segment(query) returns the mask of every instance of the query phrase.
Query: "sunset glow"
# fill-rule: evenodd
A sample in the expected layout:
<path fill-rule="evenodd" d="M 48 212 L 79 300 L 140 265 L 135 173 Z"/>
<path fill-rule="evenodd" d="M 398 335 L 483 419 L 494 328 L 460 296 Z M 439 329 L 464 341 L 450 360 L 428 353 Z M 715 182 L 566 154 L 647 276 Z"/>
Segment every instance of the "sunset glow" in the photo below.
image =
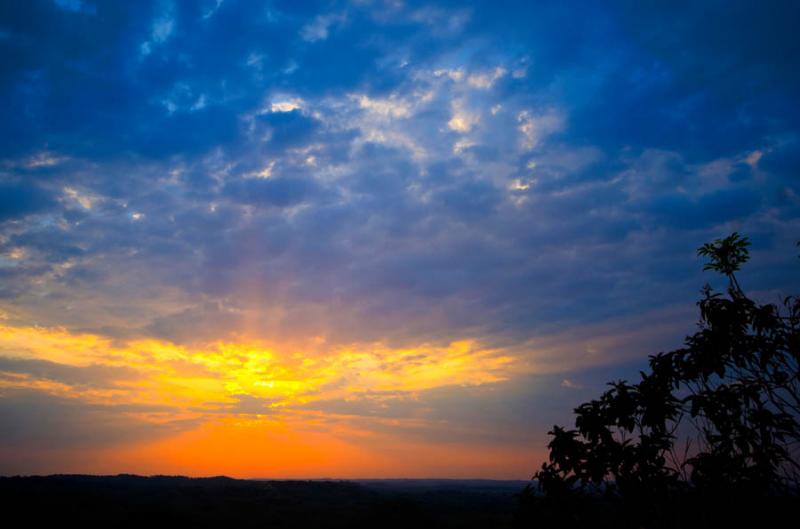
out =
<path fill-rule="evenodd" d="M 696 320 L 696 292 L 711 278 L 693 252 L 700 244 L 738 229 L 752 240 L 753 263 L 743 278 L 759 299 L 778 300 L 797 280 L 796 256 L 787 254 L 800 230 L 798 79 L 784 17 L 769 9 L 643 9 L 636 3 L 491 2 L 214 0 L 186 1 L 25 0 L 0 7 L 0 458 L 0 474 L 125 472 L 250 477 L 469 477 L 528 479 L 546 457 L 547 431 L 611 379 L 637 375 L 649 354 L 679 346 Z"/>
<path fill-rule="evenodd" d="M 314 408 L 314 402 L 367 402 L 379 411 L 387 401 L 415 400 L 420 391 L 452 385 L 479 385 L 506 380 L 514 373 L 514 359 L 494 350 L 478 349 L 473 341 L 465 340 L 442 347 L 422 346 L 411 349 L 391 349 L 376 343 L 365 349 L 343 348 L 329 350 L 320 342 L 314 350 L 296 351 L 260 343 L 212 343 L 203 348 L 190 348 L 158 340 L 137 340 L 118 345 L 97 335 L 73 334 L 63 329 L 0 326 L 0 352 L 17 362 L 40 367 L 24 374 L 1 368 L 0 390 L 8 394 L 31 389 L 76 404 L 118 410 L 116 419 L 157 427 L 184 423 L 153 441 L 125 443 L 99 457 L 75 451 L 58 454 L 69 468 L 111 473 L 116 466 L 142 473 L 164 472 L 191 475 L 225 474 L 245 477 L 400 476 L 436 475 L 457 466 L 465 477 L 484 471 L 487 464 L 479 459 L 494 450 L 492 446 L 430 446 L 421 440 L 400 443 L 387 431 L 400 423 L 409 429 L 437 427 L 423 417 L 388 418 L 375 414 L 359 425 L 348 412 L 324 413 Z M 498 451 L 490 466 L 512 474 L 519 459 L 532 460 L 532 454 Z M 67 369 L 95 374 L 69 382 L 60 379 L 58 371 Z"/>

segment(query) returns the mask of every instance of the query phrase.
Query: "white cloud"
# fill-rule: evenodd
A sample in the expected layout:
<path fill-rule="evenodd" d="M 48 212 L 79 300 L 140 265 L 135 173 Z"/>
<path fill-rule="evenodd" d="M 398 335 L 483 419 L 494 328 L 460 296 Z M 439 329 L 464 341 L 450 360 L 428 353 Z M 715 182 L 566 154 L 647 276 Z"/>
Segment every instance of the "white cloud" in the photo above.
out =
<path fill-rule="evenodd" d="M 557 111 L 551 109 L 541 114 L 535 115 L 527 110 L 522 111 L 517 115 L 518 129 L 521 135 L 520 144 L 523 150 L 529 151 L 535 148 L 541 141 L 545 137 L 556 132 L 563 130 L 565 125 L 563 116 Z"/>
<path fill-rule="evenodd" d="M 173 33 L 175 28 L 174 6 L 171 4 L 166 4 L 162 10 L 161 14 L 152 22 L 150 39 L 143 42 L 140 46 L 140 58 L 146 57 L 152 53 L 154 46 L 164 43 Z"/>
<path fill-rule="evenodd" d="M 272 176 L 274 167 L 276 163 L 274 159 L 267 164 L 263 169 L 251 175 L 258 178 L 269 178 Z"/>
<path fill-rule="evenodd" d="M 452 150 L 453 154 L 460 154 L 471 147 L 475 146 L 477 142 L 465 138 L 461 138 L 454 143 Z"/>
<path fill-rule="evenodd" d="M 507 69 L 498 66 L 493 70 L 487 72 L 475 73 L 471 74 L 466 78 L 469 85 L 475 88 L 486 90 L 492 88 L 497 81 L 507 74 Z"/>
<path fill-rule="evenodd" d="M 47 151 L 43 151 L 28 158 L 24 165 L 26 168 L 31 169 L 54 166 L 66 160 L 67 158 Z"/>
<path fill-rule="evenodd" d="M 456 69 L 438 69 L 433 72 L 435 77 L 440 77 L 445 76 L 456 82 L 459 82 L 464 79 L 465 73 L 463 68 L 458 68 Z"/>
<path fill-rule="evenodd" d="M 529 189 L 532 185 L 532 181 L 528 180 L 516 179 L 509 185 L 509 189 L 513 191 L 525 191 Z"/>
<path fill-rule="evenodd" d="M 405 101 L 394 96 L 389 98 L 381 99 L 374 99 L 363 94 L 353 96 L 358 102 L 360 108 L 367 110 L 372 113 L 391 118 L 405 118 L 411 116 L 411 109 L 409 104 Z"/>
<path fill-rule="evenodd" d="M 452 103 L 452 109 L 451 118 L 448 122 L 448 127 L 452 130 L 463 134 L 468 132 L 479 122 L 480 118 L 478 114 L 467 109 L 463 100 L 457 100 Z"/>
<path fill-rule="evenodd" d="M 224 2 L 224 0 L 215 0 L 215 5 L 204 14 L 203 13 L 202 19 L 206 20 L 213 16 L 219 8 Z"/>
<path fill-rule="evenodd" d="M 304 105 L 304 101 L 299 98 L 288 98 L 284 99 L 280 98 L 274 100 L 271 102 L 269 111 L 281 113 L 282 112 L 293 112 L 291 111 L 302 109 Z"/>
<path fill-rule="evenodd" d="M 754 150 L 746 156 L 745 160 L 748 165 L 752 168 L 757 168 L 758 163 L 763 156 L 763 152 L 760 150 Z"/>
<path fill-rule="evenodd" d="M 96 198 L 90 196 L 77 190 L 77 189 L 70 187 L 65 187 L 63 190 L 65 197 L 66 195 L 67 200 L 78 204 L 83 208 L 88 210 L 92 208 L 96 200 Z"/>
<path fill-rule="evenodd" d="M 331 28 L 334 24 L 342 22 L 345 18 L 341 15 L 322 15 L 318 16 L 309 23 L 303 26 L 300 31 L 300 35 L 302 39 L 308 42 L 315 42 L 325 40 L 328 38 Z"/>

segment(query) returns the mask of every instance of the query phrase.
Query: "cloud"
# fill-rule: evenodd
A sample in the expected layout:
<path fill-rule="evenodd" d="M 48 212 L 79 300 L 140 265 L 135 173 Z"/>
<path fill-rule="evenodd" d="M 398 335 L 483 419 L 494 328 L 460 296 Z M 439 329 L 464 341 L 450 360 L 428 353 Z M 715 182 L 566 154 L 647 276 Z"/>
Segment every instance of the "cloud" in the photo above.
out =
<path fill-rule="evenodd" d="M 393 118 L 398 118 L 409 117 L 411 113 L 408 104 L 403 101 L 396 98 L 384 99 L 372 99 L 368 96 L 363 94 L 355 97 L 360 107 L 378 115 Z"/>
<path fill-rule="evenodd" d="M 507 72 L 505 68 L 497 66 L 493 71 L 470 74 L 467 78 L 467 82 L 472 86 L 479 89 L 491 89 L 497 81 L 506 75 Z"/>
<path fill-rule="evenodd" d="M 145 57 L 151 54 L 154 47 L 162 44 L 174 33 L 176 21 L 174 11 L 174 6 L 168 2 L 163 2 L 161 8 L 161 12 L 153 21 L 151 27 L 150 39 L 143 42 L 140 46 L 140 53 L 141 57 Z"/>
<path fill-rule="evenodd" d="M 464 101 L 453 101 L 451 118 L 447 123 L 448 127 L 452 130 L 459 133 L 468 133 L 480 120 L 480 115 L 465 108 Z"/>
<path fill-rule="evenodd" d="M 289 413 L 288 404 L 260 385 L 266 348 L 279 357 L 274 378 L 291 399 L 306 391 L 291 413 L 357 415 L 370 428 L 387 428 L 388 417 L 403 417 L 410 436 L 451 440 L 440 421 L 462 396 L 476 409 L 495 398 L 489 388 L 509 384 L 500 392 L 523 408 L 531 393 L 509 389 L 525 377 L 545 377 L 547 390 L 576 398 L 606 372 L 582 375 L 579 371 L 618 365 L 658 347 L 673 347 L 693 321 L 674 307 L 693 309 L 698 287 L 710 279 L 692 253 L 699 244 L 736 230 L 752 236 L 754 257 L 742 278 L 754 292 L 791 294 L 795 272 L 794 240 L 800 227 L 798 115 L 794 101 L 800 79 L 791 61 L 796 44 L 789 22 L 794 5 L 763 11 L 748 5 L 664 8 L 623 2 L 582 7 L 585 16 L 575 19 L 573 5 L 520 2 L 502 9 L 482 1 L 462 10 L 422 3 L 277 3 L 63 2 L 13 2 L 0 8 L 0 97 L 7 112 L 0 124 L 0 308 L 5 339 L 3 383 L 65 399 L 58 407 L 106 405 L 121 397 L 138 406 L 175 398 L 166 414 L 176 420 L 261 411 Z M 511 423 L 485 418 L 471 430 L 468 411 L 453 430 L 478 439 Z M 126 378 L 149 366 L 146 388 L 136 394 Z M 521 428 L 508 434 L 518 440 L 531 433 Z"/>
<path fill-rule="evenodd" d="M 301 203 L 312 195 L 316 191 L 313 181 L 296 178 L 278 177 L 270 178 L 257 178 L 243 179 L 227 184 L 224 191 L 225 194 L 238 202 L 246 204 L 266 206 L 286 207 Z"/>
<path fill-rule="evenodd" d="M 521 137 L 520 144 L 523 149 L 527 151 L 533 150 L 540 142 L 544 137 L 558 131 L 562 130 L 564 126 L 564 120 L 557 111 L 550 110 L 543 114 L 538 116 L 534 116 L 527 110 L 523 110 L 517 116 L 518 127 Z"/>
<path fill-rule="evenodd" d="M 270 108 L 270 112 L 292 112 L 296 110 L 301 110 L 304 104 L 301 98 L 277 98 L 271 103 Z"/>
<path fill-rule="evenodd" d="M 195 423 L 183 420 L 160 420 L 158 415 L 171 410 L 164 406 L 88 405 L 79 401 L 56 397 L 37 391 L 4 389 L 0 404 L 0 421 L 5 427 L 0 434 L 0 453 L 6 453 L 10 449 L 19 452 L 23 463 L 30 465 L 25 456 L 32 450 L 39 450 L 41 454 L 51 450 L 66 450 L 78 448 L 86 450 L 96 450 L 104 447 L 144 440 L 149 441 L 191 428 Z M 20 462 L 3 457 L 0 463 L 3 472 L 20 472 Z M 66 465 L 69 461 L 49 461 L 49 464 Z"/>
<path fill-rule="evenodd" d="M 312 21 L 302 27 L 300 31 L 301 38 L 306 41 L 313 43 L 319 41 L 326 40 L 333 25 L 344 21 L 344 17 L 341 15 L 328 14 L 315 17 Z"/>
<path fill-rule="evenodd" d="M 97 364 L 86 366 L 76 366 L 43 360 L 26 358 L 0 357 L 0 373 L 29 376 L 30 377 L 63 383 L 69 385 L 102 387 L 120 380 L 134 380 L 140 378 L 142 374 L 131 368 L 102 365 Z"/>

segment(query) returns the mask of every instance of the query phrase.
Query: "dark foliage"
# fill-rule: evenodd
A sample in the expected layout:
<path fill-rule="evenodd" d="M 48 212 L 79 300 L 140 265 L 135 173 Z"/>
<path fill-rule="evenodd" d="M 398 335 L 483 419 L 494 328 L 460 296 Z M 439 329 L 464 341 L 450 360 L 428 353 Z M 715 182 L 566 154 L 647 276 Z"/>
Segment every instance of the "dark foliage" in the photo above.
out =
<path fill-rule="evenodd" d="M 523 493 L 523 511 L 547 527 L 548 522 L 560 526 L 598 526 L 601 520 L 613 521 L 613 526 L 680 527 L 717 527 L 726 515 L 735 526 L 744 521 L 744 512 L 756 513 L 759 522 L 797 499 L 799 478 L 798 446 L 800 434 L 800 299 L 788 296 L 781 307 L 758 303 L 747 296 L 734 275 L 749 258 L 747 239 L 736 234 L 699 247 L 698 254 L 708 259 L 704 269 L 719 272 L 728 279 L 727 296 L 705 285 L 699 305 L 699 330 L 687 338 L 683 348 L 649 357 L 649 372 L 641 372 L 639 382 L 615 381 L 599 398 L 576 407 L 575 429 L 553 427 L 549 461 L 534 476 L 535 483 Z"/>

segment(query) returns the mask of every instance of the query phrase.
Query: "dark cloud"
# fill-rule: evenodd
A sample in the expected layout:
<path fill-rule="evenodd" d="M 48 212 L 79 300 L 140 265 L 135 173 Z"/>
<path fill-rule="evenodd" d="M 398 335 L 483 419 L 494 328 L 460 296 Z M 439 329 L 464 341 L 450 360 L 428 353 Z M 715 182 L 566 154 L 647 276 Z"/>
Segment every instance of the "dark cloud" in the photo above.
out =
<path fill-rule="evenodd" d="M 91 365 L 83 367 L 62 364 L 44 360 L 9 357 L 2 356 L 0 360 L 0 376 L 4 373 L 22 374 L 37 379 L 42 379 L 54 381 L 73 386 L 105 387 L 118 381 L 141 379 L 141 374 L 130 368 L 101 365 Z"/>
<path fill-rule="evenodd" d="M 18 389 L 12 390 L 4 389 L 0 401 L 0 423 L 5 426 L 0 433 L 0 450 L 15 449 L 23 451 L 33 449 L 68 449 L 73 448 L 96 449 L 134 440 L 151 440 L 191 428 L 196 422 L 183 420 L 163 421 L 148 421 L 144 416 L 149 413 L 155 414 L 175 411 L 168 407 L 162 406 L 128 405 L 91 405 L 80 400 L 57 397 L 39 391 Z M 14 461 L 3 458 L 3 472 L 10 472 Z"/>

